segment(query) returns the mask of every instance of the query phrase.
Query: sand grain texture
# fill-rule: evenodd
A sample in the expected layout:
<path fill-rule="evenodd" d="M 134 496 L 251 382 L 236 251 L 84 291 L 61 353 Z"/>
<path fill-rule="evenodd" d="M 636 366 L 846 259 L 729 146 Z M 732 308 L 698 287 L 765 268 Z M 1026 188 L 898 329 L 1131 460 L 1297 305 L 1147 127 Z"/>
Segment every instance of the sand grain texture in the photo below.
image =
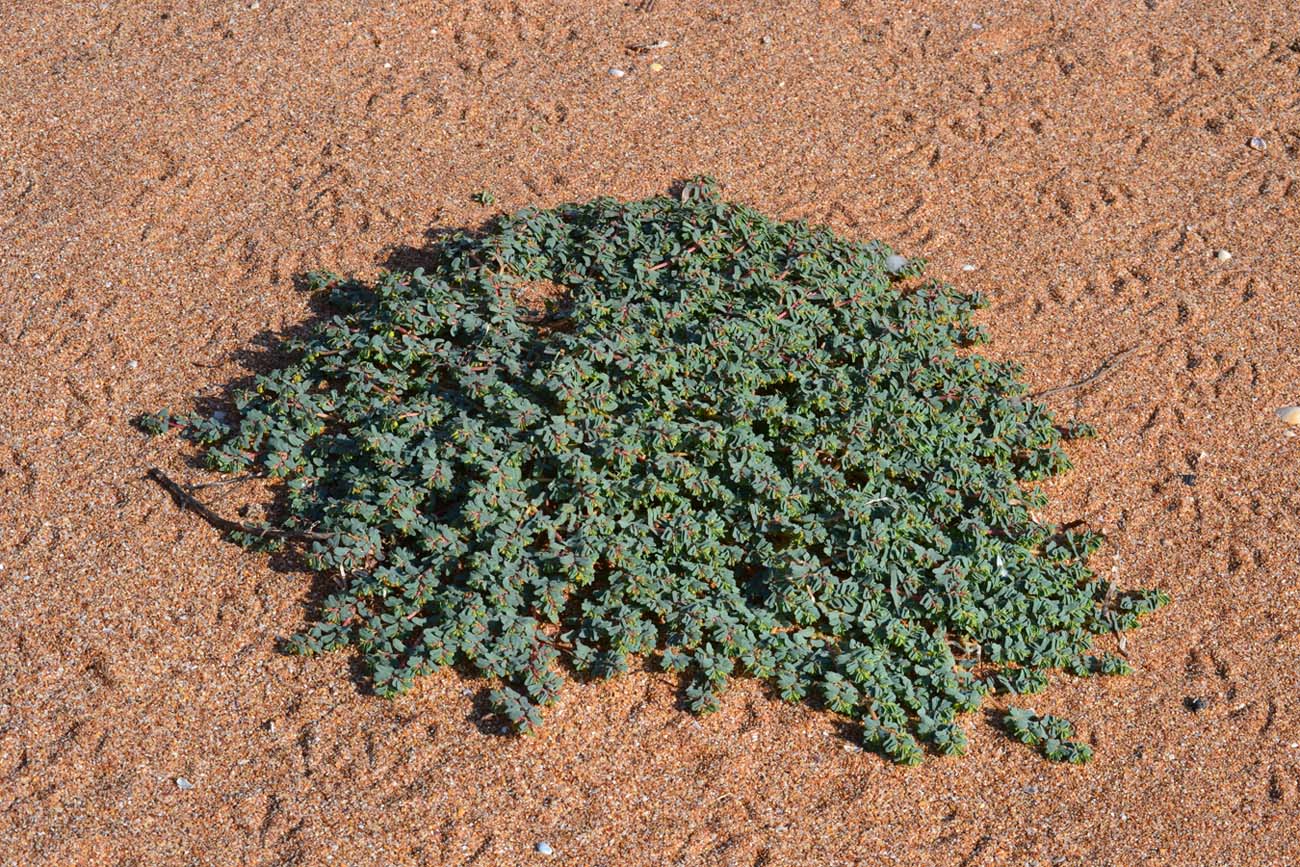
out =
<path fill-rule="evenodd" d="M 1296 440 L 1273 411 L 1300 401 L 1300 23 L 1289 3 L 889 3 L 632 4 L 197 2 L 4 4 L 0 30 L 0 865 L 109 865 L 785 865 L 1282 865 L 1300 863 L 1300 497 Z M 384 261 L 413 262 L 432 233 L 487 218 L 471 194 L 491 189 L 501 210 L 612 195 L 640 198 L 700 170 L 718 176 L 729 197 L 931 259 L 932 274 L 989 295 L 990 354 L 1021 359 L 1036 390 L 1084 378 L 1116 351 L 1142 346 L 1096 382 L 1046 399 L 1102 429 L 1100 439 L 1071 446 L 1077 469 L 1051 483 L 1052 519 L 1084 518 L 1111 538 L 1095 562 L 1126 585 L 1166 587 L 1175 601 L 1127 639 L 1134 677 L 1084 680 L 1061 676 L 1031 706 L 1071 718 L 1098 749 L 1088 767 L 1054 767 L 974 715 L 970 755 L 904 770 L 850 749 L 832 716 L 774 702 L 753 682 L 733 687 L 718 714 L 699 721 L 678 709 L 672 680 L 646 671 L 594 686 L 571 685 L 538 738 L 504 739 L 481 717 L 484 684 L 446 671 L 392 703 L 365 694 L 345 653 L 308 661 L 277 654 L 276 642 L 303 624 L 312 576 L 225 542 L 143 477 L 153 464 L 188 482 L 205 479 L 175 440 L 145 440 L 127 419 L 221 389 L 269 361 L 259 345 L 311 316 L 293 277 L 314 266 L 369 275 Z M 231 485 L 206 492 L 226 515 L 256 493 Z"/>

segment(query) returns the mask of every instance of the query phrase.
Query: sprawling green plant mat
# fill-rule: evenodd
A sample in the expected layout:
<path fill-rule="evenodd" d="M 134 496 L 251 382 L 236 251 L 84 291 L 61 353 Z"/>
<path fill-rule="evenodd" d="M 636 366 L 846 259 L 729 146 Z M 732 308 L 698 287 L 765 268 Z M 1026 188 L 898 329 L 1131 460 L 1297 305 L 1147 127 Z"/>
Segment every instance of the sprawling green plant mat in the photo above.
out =
<path fill-rule="evenodd" d="M 1081 675 L 1125 672 L 1123 659 L 1091 653 L 1093 636 L 1128 629 L 1167 598 L 1159 591 L 1117 592 L 1085 565 L 1100 537 L 1039 523 L 1032 512 L 1046 503 L 1033 481 L 1069 468 L 1062 438 L 1088 432 L 1085 425 L 1057 426 L 1050 412 L 1030 399 L 1016 367 L 961 349 L 985 338 L 970 316 L 982 300 L 921 277 L 921 262 L 904 263 L 881 243 L 854 244 L 800 222 L 780 222 L 721 199 L 712 181 L 698 177 L 675 196 L 628 202 L 605 199 L 501 217 L 486 232 L 454 235 L 437 248 L 428 269 L 386 274 L 371 285 L 315 274 L 337 315 L 287 345 L 295 359 L 237 397 L 237 420 L 161 414 L 143 420 L 154 432 L 176 427 L 206 446 L 207 463 L 222 472 L 256 472 L 286 480 L 288 509 L 278 530 L 313 530 L 312 567 L 343 578 L 313 625 L 289 644 L 304 654 L 355 646 L 381 695 L 399 694 L 439 667 L 466 662 L 497 681 L 497 709 L 525 731 L 560 694 L 566 668 L 594 678 L 618 674 L 639 654 L 682 674 L 690 708 L 710 712 L 731 676 L 744 673 L 768 680 L 787 701 L 811 700 L 860 722 L 864 743 L 901 763 L 963 750 L 967 738 L 956 720 L 992 691 L 1040 691 L 1053 668 Z M 1061 759 L 1087 758 L 1067 741 L 1069 724 L 1017 711 L 1007 729 Z M 529 302 L 560 293 L 546 311 Z"/>

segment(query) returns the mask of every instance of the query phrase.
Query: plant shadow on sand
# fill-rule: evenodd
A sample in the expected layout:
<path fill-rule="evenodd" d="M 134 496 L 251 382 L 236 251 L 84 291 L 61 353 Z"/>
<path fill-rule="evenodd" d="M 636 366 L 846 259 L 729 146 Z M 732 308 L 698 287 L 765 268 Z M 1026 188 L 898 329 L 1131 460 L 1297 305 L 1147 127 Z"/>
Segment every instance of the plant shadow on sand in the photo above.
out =
<path fill-rule="evenodd" d="M 281 368 L 297 357 L 285 344 L 305 338 L 338 313 L 325 292 L 319 291 L 314 282 L 314 272 L 304 272 L 292 276 L 293 288 L 307 296 L 308 317 L 284 330 L 261 330 L 244 346 L 229 352 L 224 360 L 236 364 L 247 373 L 221 385 L 217 393 L 193 398 L 188 409 L 205 418 L 237 418 L 236 396 L 256 386 L 257 377 Z M 205 473 L 188 482 L 175 480 L 189 495 L 222 517 L 252 527 L 262 522 L 273 527 L 290 513 L 285 484 L 270 481 L 261 474 L 230 478 L 222 477 L 205 462 L 203 446 L 181 449 L 183 464 L 195 473 Z M 341 576 L 321 573 L 310 568 L 303 542 L 270 540 L 262 547 L 269 567 L 276 572 L 295 575 L 311 574 L 311 582 L 303 598 L 304 627 L 317 619 L 327 599 L 341 588 Z M 432 265 L 445 241 L 462 233 L 477 234 L 488 231 L 495 217 L 472 229 L 432 227 L 425 232 L 426 243 L 421 246 L 393 246 L 376 263 L 387 272 L 409 272 Z M 360 694 L 374 695 L 371 676 L 358 653 L 349 653 L 349 676 Z M 488 690 L 484 688 L 474 701 L 474 712 L 471 716 L 485 733 L 500 731 L 500 723 L 486 711 Z M 465 677 L 477 674 L 469 664 L 456 667 Z M 190 514 L 188 520 L 204 520 L 196 513 Z M 278 651 L 288 652 L 282 637 Z M 227 539 L 227 544 L 238 545 L 239 541 Z"/>

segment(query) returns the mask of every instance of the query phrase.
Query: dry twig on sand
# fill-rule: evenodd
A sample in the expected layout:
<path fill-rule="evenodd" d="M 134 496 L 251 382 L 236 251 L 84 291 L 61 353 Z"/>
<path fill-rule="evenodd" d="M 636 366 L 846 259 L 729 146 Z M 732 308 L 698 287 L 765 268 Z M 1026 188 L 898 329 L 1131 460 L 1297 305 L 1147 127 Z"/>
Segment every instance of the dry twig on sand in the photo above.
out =
<path fill-rule="evenodd" d="M 1141 343 L 1123 350 L 1117 351 L 1103 361 L 1093 373 L 1077 381 L 1043 390 L 1032 394 L 1032 398 L 1036 399 L 1089 385 L 1098 380 L 1111 371 L 1121 362 L 1144 347 Z M 1171 341 L 1167 339 L 1153 348 L 1157 348 Z"/>
<path fill-rule="evenodd" d="M 262 538 L 274 538 L 299 541 L 329 541 L 335 538 L 334 534 L 324 532 L 282 529 L 247 525 L 220 516 L 197 499 L 183 486 L 173 480 L 158 468 L 154 467 L 149 470 L 146 476 L 167 490 L 183 509 L 190 509 L 216 528 L 226 532 L 239 532 Z"/>

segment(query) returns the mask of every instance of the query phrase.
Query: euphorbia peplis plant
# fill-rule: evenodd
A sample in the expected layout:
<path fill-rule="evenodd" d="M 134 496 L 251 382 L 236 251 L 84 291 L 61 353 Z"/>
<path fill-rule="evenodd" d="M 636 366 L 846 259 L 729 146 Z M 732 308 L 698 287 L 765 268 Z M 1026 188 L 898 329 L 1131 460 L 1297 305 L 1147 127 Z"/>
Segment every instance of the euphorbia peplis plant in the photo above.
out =
<path fill-rule="evenodd" d="M 855 244 L 799 222 L 779 222 L 720 199 L 711 180 L 688 181 L 679 197 L 626 202 L 604 199 L 501 217 L 482 234 L 458 234 L 440 244 L 428 269 L 386 274 L 370 285 L 320 273 L 313 278 L 338 314 L 288 345 L 295 359 L 237 397 L 237 420 L 157 415 L 143 421 L 155 431 L 176 425 L 206 446 L 207 462 L 221 472 L 259 472 L 286 482 L 288 511 L 280 527 L 331 535 L 310 545 L 312 566 L 345 577 L 318 620 L 290 645 L 309 654 L 351 646 L 361 653 L 381 695 L 404 693 L 418 677 L 453 663 L 468 662 L 499 683 L 496 706 L 523 731 L 536 726 L 563 686 L 562 662 L 588 677 L 613 676 L 642 654 L 683 675 L 690 707 L 708 712 L 731 677 L 743 673 L 769 680 L 788 701 L 810 699 L 860 722 L 865 743 L 901 763 L 921 760 L 922 742 L 943 753 L 961 753 L 967 741 L 957 716 L 978 707 L 986 691 L 1036 692 L 1054 667 L 1082 674 L 1122 672 L 1122 660 L 1090 653 L 1093 635 L 1127 629 L 1166 599 L 1159 591 L 1117 593 L 1085 565 L 1100 537 L 1040 523 L 1033 514 L 1046 500 L 1032 482 L 1068 467 L 1061 434 L 1088 433 L 1086 426 L 1057 427 L 1050 411 L 1028 399 L 1017 368 L 961 349 L 984 339 L 971 317 L 981 299 L 921 278 L 921 262 L 900 267 L 882 243 Z M 545 312 L 526 302 L 544 286 L 563 293 Z"/>

